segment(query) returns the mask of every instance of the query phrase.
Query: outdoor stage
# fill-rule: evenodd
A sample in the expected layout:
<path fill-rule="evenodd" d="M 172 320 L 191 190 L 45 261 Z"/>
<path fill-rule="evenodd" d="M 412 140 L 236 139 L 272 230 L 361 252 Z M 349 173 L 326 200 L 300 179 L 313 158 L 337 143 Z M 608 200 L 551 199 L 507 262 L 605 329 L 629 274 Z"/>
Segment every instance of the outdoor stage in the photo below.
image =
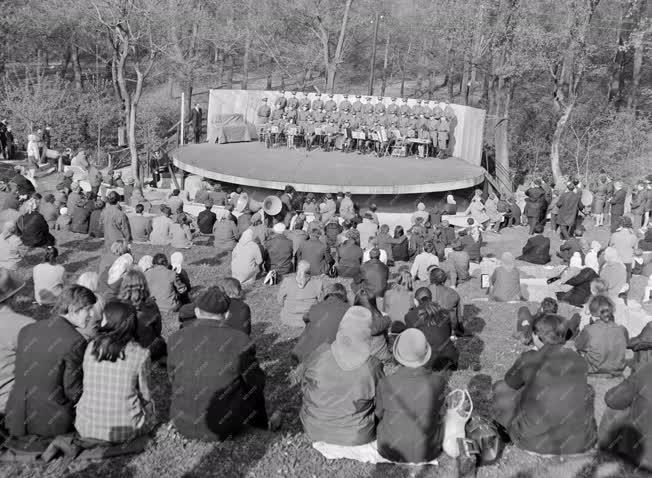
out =
<path fill-rule="evenodd" d="M 303 148 L 289 150 L 284 146 L 267 149 L 262 142 L 215 144 L 208 143 L 183 146 L 171 153 L 174 165 L 187 172 L 222 182 L 257 188 L 281 190 L 288 184 L 292 184 L 298 191 L 320 193 L 346 191 L 360 195 L 370 195 L 425 194 L 470 188 L 484 182 L 484 169 L 457 158 L 442 159 L 409 157 L 405 158 L 389 157 L 379 158 L 373 155 L 346 154 L 338 151 L 328 152 L 314 150 L 309 153 Z"/>

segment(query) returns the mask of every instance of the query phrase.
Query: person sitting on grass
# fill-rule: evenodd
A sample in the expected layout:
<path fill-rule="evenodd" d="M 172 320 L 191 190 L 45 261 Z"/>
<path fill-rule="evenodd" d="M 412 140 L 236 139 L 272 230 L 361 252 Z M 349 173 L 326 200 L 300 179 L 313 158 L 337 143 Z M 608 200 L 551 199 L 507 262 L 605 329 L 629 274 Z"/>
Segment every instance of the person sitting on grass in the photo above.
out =
<path fill-rule="evenodd" d="M 414 305 L 414 301 L 413 280 L 408 268 L 404 266 L 399 269 L 399 277 L 385 293 L 382 305 L 384 314 L 388 316 L 393 322 L 403 322 L 405 316 Z"/>
<path fill-rule="evenodd" d="M 464 307 L 459 293 L 454 289 L 446 285 L 448 278 L 446 271 L 440 268 L 432 268 L 429 275 L 430 284 L 428 287 L 432 296 L 431 301 L 436 303 L 449 313 L 453 332 L 456 335 L 464 335 L 464 330 L 463 322 L 464 316 Z"/>
<path fill-rule="evenodd" d="M 476 263 L 480 263 L 482 259 L 481 248 L 481 241 L 479 240 L 476 241 L 468 232 L 465 228 L 459 231 L 459 237 L 458 239 L 461 243 L 464 251 L 468 253 L 470 261 Z"/>
<path fill-rule="evenodd" d="M 26 251 L 26 249 L 17 233 L 15 221 L 9 220 L 2 225 L 2 230 L 0 233 L 0 267 L 10 270 L 15 271 L 18 269 L 18 265 L 23 258 Z"/>
<path fill-rule="evenodd" d="M 544 236 L 543 237 L 544 227 L 542 224 L 536 224 L 533 231 L 534 233 L 527 241 L 522 250 L 522 255 L 516 259 L 535 264 L 542 265 L 548 264 L 551 260 L 550 253 L 550 239 Z"/>
<path fill-rule="evenodd" d="M 39 211 L 43 216 L 51 229 L 55 228 L 56 221 L 60 214 L 59 209 L 55 203 L 55 198 L 53 194 L 46 194 L 41 202 L 39 206 Z"/>
<path fill-rule="evenodd" d="M 317 276 L 328 273 L 330 267 L 334 262 L 326 244 L 321 241 L 321 230 L 313 227 L 309 233 L 309 239 L 300 243 L 296 252 L 296 261 L 306 260 L 310 265 L 310 275 Z"/>
<path fill-rule="evenodd" d="M 60 210 L 60 214 L 56 220 L 54 229 L 58 231 L 70 231 L 71 221 L 72 223 L 72 217 L 68 213 L 68 208 L 63 206 Z"/>
<path fill-rule="evenodd" d="M 277 296 L 277 301 L 282 308 L 280 315 L 281 321 L 287 325 L 298 327 L 304 326 L 304 316 L 309 311 L 311 306 L 320 300 L 323 292 L 323 281 L 318 277 L 313 277 L 310 271 L 310 265 L 307 261 L 301 260 L 297 265 L 297 270 L 295 276 L 289 275 L 285 276 L 280 285 Z"/>
<path fill-rule="evenodd" d="M 49 231 L 49 226 L 44 217 L 37 210 L 38 204 L 36 200 L 32 198 L 25 202 L 25 213 L 18 218 L 16 222 L 16 226 L 20 235 L 22 241 L 24 245 L 31 248 L 52 246 L 55 245 L 55 239 Z"/>
<path fill-rule="evenodd" d="M 76 203 L 69 207 L 69 211 L 72 218 L 71 227 L 71 231 L 80 234 L 88 234 L 89 230 L 90 218 L 92 210 L 88 205 L 89 200 L 87 199 L 86 195 L 82 193 Z"/>
<path fill-rule="evenodd" d="M 137 204 L 135 208 L 135 214 L 129 215 L 128 217 L 132 233 L 133 242 L 138 243 L 148 243 L 150 240 L 150 235 L 152 232 L 152 216 L 144 216 L 144 206 L 141 204 Z"/>
<path fill-rule="evenodd" d="M 246 229 L 242 234 L 238 243 L 233 250 L 231 260 L 231 273 L 233 277 L 239 280 L 241 284 L 246 285 L 253 283 L 260 271 L 260 267 L 263 263 L 263 259 L 260 247 L 254 240 L 254 231 L 251 229 Z"/>
<path fill-rule="evenodd" d="M 334 342 L 330 344 L 325 343 L 316 348 L 305 361 L 305 368 L 301 382 L 301 388 L 303 396 L 300 417 L 304 431 L 312 443 L 319 441 L 330 444 L 348 446 L 362 445 L 373 441 L 376 436 L 376 426 L 373 412 L 377 385 L 384 376 L 382 364 L 371 352 L 372 315 L 369 310 L 358 306 L 353 306 L 346 311 L 340 323 Z"/>
<path fill-rule="evenodd" d="M 569 263 L 575 252 L 580 253 L 583 262 L 585 257 L 584 256 L 586 245 L 582 237 L 584 232 L 584 227 L 577 227 L 574 232 L 573 236 L 565 241 L 560 247 L 559 253 L 557 251 L 557 256 L 563 260 L 567 264 Z"/>
<path fill-rule="evenodd" d="M 235 223 L 229 219 L 229 214 L 226 210 L 222 210 L 217 215 L 217 219 L 213 226 L 212 233 L 214 237 L 214 246 L 218 254 L 223 253 L 228 253 L 232 252 L 236 245 L 240 236 L 236 223 Z"/>
<path fill-rule="evenodd" d="M 76 408 L 75 427 L 81 438 L 116 444 L 125 443 L 140 435 L 148 433 L 155 423 L 154 403 L 151 396 L 150 377 L 151 359 L 149 350 L 138 343 L 137 311 L 130 303 L 114 301 L 106 305 L 99 330 L 86 349 L 83 359 L 83 390 Z"/>
<path fill-rule="evenodd" d="M 64 287 L 64 282 L 65 270 L 63 265 L 57 264 L 58 250 L 52 246 L 47 246 L 43 262 L 35 266 L 33 270 L 34 293 L 36 302 L 40 305 L 53 305 L 62 292 Z"/>
<path fill-rule="evenodd" d="M 168 260 L 165 254 L 158 253 L 153 256 L 153 267 L 145 272 L 145 276 L 152 296 L 153 296 L 160 311 L 164 313 L 177 311 L 181 304 L 178 296 L 186 292 L 185 287 L 178 279 L 174 271 L 170 269 Z"/>
<path fill-rule="evenodd" d="M 567 325 L 564 318 L 553 314 L 545 314 L 534 320 L 533 337 L 536 349 L 523 352 L 505 375 L 505 379 L 495 383 L 493 387 L 493 417 L 507 432 L 517 447 L 537 454 L 568 455 L 586 452 L 594 447 L 597 437 L 592 391 L 588 383 L 588 366 L 585 360 L 574 351 L 565 347 Z"/>
<path fill-rule="evenodd" d="M 380 455 L 394 462 L 422 463 L 432 461 L 441 454 L 444 435 L 444 425 L 441 412 L 445 402 L 447 379 L 444 374 L 431 371 L 427 365 L 432 359 L 433 352 L 423 333 L 416 329 L 407 329 L 396 338 L 393 348 L 394 358 L 400 365 L 394 374 L 382 378 L 377 386 L 375 406 L 375 414 L 378 421 L 377 430 L 377 444 Z"/>
<path fill-rule="evenodd" d="M 426 242 L 423 247 L 423 251 L 415 257 L 410 272 L 414 280 L 419 281 L 427 281 L 429 277 L 429 269 L 433 266 L 439 266 L 439 259 L 434 253 L 434 245 L 430 242 Z"/>
<path fill-rule="evenodd" d="M 273 233 L 269 235 L 264 244 L 265 248 L 265 268 L 268 272 L 274 270 L 279 281 L 285 275 L 293 272 L 293 246 L 292 242 L 285 234 L 286 227 L 284 223 L 280 222 L 273 226 Z"/>
<path fill-rule="evenodd" d="M 206 200 L 204 203 L 205 209 L 198 214 L 197 218 L 197 222 L 200 233 L 204 235 L 212 235 L 213 231 L 213 227 L 217 220 L 216 213 L 212 212 L 213 202 L 210 200 Z"/>
<path fill-rule="evenodd" d="M 450 280 L 450 284 L 452 288 L 456 288 L 461 283 L 470 280 L 470 258 L 468 252 L 464 250 L 464 246 L 461 241 L 457 240 L 452 244 L 452 249 L 449 253 L 445 263 L 447 272 Z"/>
<path fill-rule="evenodd" d="M 624 326 L 616 324 L 614 320 L 615 307 L 612 301 L 605 296 L 598 295 L 592 298 L 589 303 L 589 309 L 593 319 L 592 323 L 583 328 L 575 340 L 575 346 L 577 351 L 587 362 L 590 374 L 621 375 L 626 365 L 625 356 L 629 338 L 627 330 Z"/>
<path fill-rule="evenodd" d="M 500 264 L 494 271 L 490 278 L 490 283 L 489 294 L 492 299 L 499 302 L 518 301 L 522 299 L 520 284 L 520 274 L 518 268 L 515 266 L 513 254 L 506 252 L 502 254 Z"/>
<path fill-rule="evenodd" d="M 166 205 L 160 206 L 161 215 L 156 216 L 152 219 L 151 230 L 149 237 L 149 242 L 153 245 L 169 245 L 171 241 L 171 228 L 174 223 L 171 218 L 172 214 L 172 210 Z"/>
<path fill-rule="evenodd" d="M 324 299 L 317 303 L 313 304 L 305 315 L 303 319 L 306 325 L 292 352 L 292 356 L 297 362 L 302 363 L 306 360 L 313 351 L 323 344 L 330 344 L 335 340 L 338 328 L 342 318 L 350 306 L 348 302 L 346 288 L 340 283 L 332 283 L 324 290 Z"/>
<path fill-rule="evenodd" d="M 218 287 L 210 287 L 195 302 L 195 320 L 170 336 L 167 365 L 172 391 L 171 395 L 170 416 L 177 431 L 185 438 L 207 441 L 224 441 L 241 432 L 247 426 L 274 430 L 280 428 L 281 416 L 277 411 L 268 419 L 265 404 L 264 390 L 266 378 L 257 361 L 254 343 L 247 334 L 230 326 L 227 321 L 230 304 L 230 298 Z"/>
<path fill-rule="evenodd" d="M 7 403 L 5 421 L 5 426 L 11 436 L 19 438 L 34 435 L 32 445 L 36 446 L 41 438 L 43 452 L 51 439 L 74 431 L 75 407 L 82 393 L 83 387 L 83 377 L 82 364 L 87 342 L 77 329 L 82 329 L 86 326 L 96 299 L 93 292 L 81 286 L 75 285 L 66 289 L 60 296 L 51 318 L 33 323 L 22 328 L 18 335 L 15 364 L 15 381 Z"/>
<path fill-rule="evenodd" d="M 356 237 L 360 237 L 356 230 L 350 228 L 347 232 L 347 238 L 338 246 L 337 253 L 338 261 L 336 266 L 339 277 L 350 278 L 358 277 L 364 253 L 360 247 L 356 242 Z"/>
<path fill-rule="evenodd" d="M 96 334 L 101 322 L 103 310 L 106 303 L 102 295 L 98 293 L 99 289 L 99 275 L 94 271 L 88 271 L 81 274 L 77 280 L 76 285 L 82 286 L 92 291 L 95 295 L 96 301 L 92 309 L 91 314 L 84 328 L 79 328 L 78 331 L 88 340 L 92 339 Z"/>
<path fill-rule="evenodd" d="M 375 298 L 384 296 L 387 287 L 389 275 L 389 269 L 387 265 L 381 261 L 381 251 L 377 248 L 373 248 L 369 254 L 369 260 L 363 263 L 360 267 L 358 275 L 354 278 L 351 287 L 354 293 L 361 289 L 366 290 L 369 294 Z"/>
<path fill-rule="evenodd" d="M 181 212 L 177 216 L 176 222 L 170 226 L 170 235 L 171 239 L 170 244 L 173 248 L 182 249 L 188 249 L 192 247 L 193 243 L 193 235 L 190 226 L 192 222 L 189 216 L 185 213 Z"/>
<path fill-rule="evenodd" d="M 166 354 L 166 345 L 164 340 L 161 335 L 162 329 L 162 318 L 159 308 L 156 303 L 155 299 L 151 297 L 146 277 L 137 267 L 132 267 L 127 270 L 123 276 L 117 298 L 122 301 L 129 304 L 135 308 L 136 314 L 136 324 L 135 339 L 141 347 L 149 350 L 151 361 L 157 361 Z"/>

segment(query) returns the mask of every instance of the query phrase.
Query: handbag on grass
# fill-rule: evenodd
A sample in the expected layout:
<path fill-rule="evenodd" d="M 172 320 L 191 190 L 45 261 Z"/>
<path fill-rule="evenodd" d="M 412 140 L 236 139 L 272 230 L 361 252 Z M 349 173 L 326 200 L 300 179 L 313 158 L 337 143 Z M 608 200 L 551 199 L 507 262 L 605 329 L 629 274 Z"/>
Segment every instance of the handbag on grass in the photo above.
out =
<path fill-rule="evenodd" d="M 443 448 L 444 452 L 452 458 L 458 458 L 460 451 L 458 439 L 466 437 L 465 425 L 471 416 L 473 409 L 473 404 L 468 390 L 456 389 L 449 393 L 446 399 L 447 410 L 444 420 L 445 429 L 444 433 Z"/>

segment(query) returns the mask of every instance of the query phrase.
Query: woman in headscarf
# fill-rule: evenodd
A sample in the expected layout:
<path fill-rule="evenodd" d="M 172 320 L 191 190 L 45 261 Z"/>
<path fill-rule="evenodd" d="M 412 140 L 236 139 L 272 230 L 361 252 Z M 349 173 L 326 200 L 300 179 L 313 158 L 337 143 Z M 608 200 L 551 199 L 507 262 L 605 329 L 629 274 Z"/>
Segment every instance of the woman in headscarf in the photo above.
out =
<path fill-rule="evenodd" d="M 483 204 L 481 196 L 476 193 L 471 201 L 471 202 L 465 212 L 466 215 L 470 215 L 474 220 L 477 224 L 482 225 L 489 220 L 489 216 L 485 213 L 485 205 Z"/>
<path fill-rule="evenodd" d="M 626 268 L 620 258 L 616 249 L 608 246 L 604 253 L 605 262 L 602 267 L 600 273 L 600 278 L 606 281 L 608 288 L 607 295 L 614 300 L 621 292 L 625 292 L 625 288 L 627 284 L 627 273 Z"/>
<path fill-rule="evenodd" d="M 144 273 L 153 267 L 153 257 L 150 255 L 145 255 L 141 257 L 141 258 L 138 262 L 138 266 L 141 270 Z"/>
<path fill-rule="evenodd" d="M 42 247 L 53 246 L 55 243 L 55 238 L 49 233 L 49 226 L 46 220 L 37 210 L 38 205 L 36 199 L 32 198 L 25 202 L 25 213 L 17 219 L 16 225 L 21 237 L 23 244 L 28 247 Z"/>
<path fill-rule="evenodd" d="M 498 199 L 495 193 L 491 192 L 489 196 L 484 205 L 485 209 L 485 212 L 489 218 L 489 222 L 488 229 L 491 230 L 498 226 L 502 223 L 504 215 L 498 211 Z"/>
<path fill-rule="evenodd" d="M 100 276 L 100 287 L 105 297 L 113 297 L 117 296 L 120 290 L 122 280 L 124 273 L 133 265 L 134 259 L 130 253 L 125 253 L 116 260 L 106 272 L 106 273 Z"/>
<path fill-rule="evenodd" d="M 598 258 L 602 247 L 601 246 L 600 242 L 596 241 L 592 241 L 590 245 L 590 249 L 587 253 L 585 257 L 585 266 L 591 268 L 597 273 L 599 273 L 600 267 Z"/>
<path fill-rule="evenodd" d="M 53 305 L 63 290 L 64 284 L 65 269 L 63 265 L 57 264 L 58 250 L 52 246 L 47 246 L 43 262 L 35 266 L 33 270 L 34 293 L 36 302 L 40 305 Z"/>
<path fill-rule="evenodd" d="M 502 302 L 515 301 L 521 300 L 520 279 L 519 269 L 515 267 L 514 258 L 510 252 L 504 252 L 501 257 L 501 263 L 494 271 L 490 279 L 490 295 L 494 300 Z"/>
<path fill-rule="evenodd" d="M 221 253 L 233 251 L 236 245 L 240 236 L 237 225 L 230 218 L 230 214 L 226 209 L 220 208 L 216 214 L 216 221 L 213 226 L 214 246 L 218 254 Z"/>
<path fill-rule="evenodd" d="M 297 271 L 295 275 L 288 275 L 283 278 L 277 296 L 278 303 L 282 306 L 280 317 L 282 322 L 288 325 L 300 327 L 304 326 L 304 317 L 313 305 L 321 299 L 323 288 L 323 283 L 321 279 L 317 277 L 312 277 L 310 273 L 310 264 L 304 260 L 300 260 L 297 266 Z"/>
<path fill-rule="evenodd" d="M 121 239 L 114 242 L 111 246 L 109 250 L 110 254 L 104 253 L 102 255 L 100 261 L 98 265 L 98 273 L 100 276 L 104 274 L 119 257 L 126 253 L 130 252 L 130 247 L 128 242 L 122 239 Z"/>
<path fill-rule="evenodd" d="M 375 431 L 374 404 L 377 384 L 384 375 L 381 362 L 371 355 L 371 340 L 372 318 L 371 312 L 363 307 L 354 306 L 348 309 L 340 323 L 335 340 L 332 344 L 322 344 L 305 360 L 305 369 L 301 385 L 303 396 L 300 418 L 305 432 L 312 442 L 321 441 L 334 445 L 353 446 L 369 443 L 375 439 Z"/>
<path fill-rule="evenodd" d="M 190 281 L 188 274 L 185 268 L 183 268 L 184 257 L 182 253 L 178 251 L 175 252 L 170 255 L 170 264 L 171 268 L 176 274 L 177 283 L 183 284 L 181 290 L 185 289 L 185 292 L 179 291 L 178 297 L 181 304 L 185 304 L 190 303 L 189 293 L 192 287 Z"/>
<path fill-rule="evenodd" d="M 425 224 L 429 219 L 429 214 L 426 210 L 426 207 L 424 203 L 421 202 L 417 204 L 417 210 L 412 214 L 411 218 L 411 222 L 413 225 L 417 223 L 417 218 L 422 218 L 422 223 Z"/>
<path fill-rule="evenodd" d="M 22 259 L 25 252 L 25 248 L 20 238 L 17 234 L 17 229 L 14 221 L 8 221 L 3 224 L 0 234 L 0 267 L 14 271 L 18 269 L 18 264 Z"/>
<path fill-rule="evenodd" d="M 392 257 L 395 262 L 401 261 L 405 262 L 409 261 L 410 256 L 409 249 L 409 240 L 403 240 L 398 243 L 392 244 Z M 406 238 L 403 226 L 397 225 L 394 231 L 394 239 Z"/>
<path fill-rule="evenodd" d="M 246 229 L 243 233 L 238 243 L 233 250 L 231 262 L 231 275 L 235 278 L 239 280 L 242 285 L 250 284 L 255 280 L 263 260 L 260 248 L 253 238 L 254 234 L 252 229 Z"/>

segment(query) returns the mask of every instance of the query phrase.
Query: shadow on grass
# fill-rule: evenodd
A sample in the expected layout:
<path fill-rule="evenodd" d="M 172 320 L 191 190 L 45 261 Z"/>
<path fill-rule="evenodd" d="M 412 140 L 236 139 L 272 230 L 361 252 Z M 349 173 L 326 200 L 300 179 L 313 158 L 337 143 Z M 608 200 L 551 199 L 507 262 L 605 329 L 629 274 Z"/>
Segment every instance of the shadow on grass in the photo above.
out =
<path fill-rule="evenodd" d="M 471 369 L 478 372 L 481 368 L 481 356 L 485 346 L 484 342 L 479 335 L 484 329 L 486 323 L 484 319 L 478 316 L 481 311 L 475 304 L 466 304 L 464 307 L 463 318 L 463 328 L 465 335 L 457 340 L 456 344 L 459 354 L 459 363 L 458 370 Z"/>

